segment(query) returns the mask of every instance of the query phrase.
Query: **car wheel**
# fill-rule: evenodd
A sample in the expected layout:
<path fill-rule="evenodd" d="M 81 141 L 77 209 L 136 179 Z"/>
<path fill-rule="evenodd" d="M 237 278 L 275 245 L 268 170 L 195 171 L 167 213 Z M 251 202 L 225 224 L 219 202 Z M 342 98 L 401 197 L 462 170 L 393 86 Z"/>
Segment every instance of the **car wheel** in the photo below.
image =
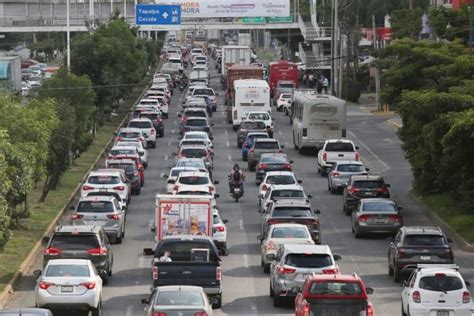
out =
<path fill-rule="evenodd" d="M 123 233 L 122 231 L 120 234 L 120 235 L 115 237 L 115 242 L 116 244 L 120 244 L 122 243 Z"/>
<path fill-rule="evenodd" d="M 108 276 L 104 276 L 106 277 L 102 277 L 103 283 L 103 285 L 107 285 L 109 281 L 108 278 Z M 107 273 L 111 273 L 111 269 L 110 271 Z"/>
<path fill-rule="evenodd" d="M 403 303 L 401 303 L 401 315 L 403 316 L 407 316 L 407 312 L 406 314 L 403 308 Z"/>
<path fill-rule="evenodd" d="M 274 296 L 274 291 L 271 285 L 271 282 L 268 283 L 270 283 L 269 290 L 269 294 L 272 299 Z"/>
<path fill-rule="evenodd" d="M 354 234 L 354 237 L 357 239 L 361 238 L 361 234 L 357 228 L 355 226 L 353 230 Z"/>
<path fill-rule="evenodd" d="M 156 148 L 156 139 L 152 144 L 152 148 Z"/>
<path fill-rule="evenodd" d="M 352 213 L 351 209 L 350 211 L 344 204 L 344 211 L 347 216 L 350 216 Z"/>
<path fill-rule="evenodd" d="M 161 131 L 159 134 L 160 138 L 163 138 L 164 136 L 164 131 Z"/>
<path fill-rule="evenodd" d="M 237 141 L 237 146 L 240 150 L 242 147 L 242 143 L 239 141 Z"/>
<path fill-rule="evenodd" d="M 270 273 L 270 264 L 264 264 L 263 269 L 264 273 Z"/>
<path fill-rule="evenodd" d="M 394 282 L 399 282 L 401 279 L 401 272 L 399 268 L 398 267 L 394 267 L 393 278 L 394 276 Z"/>
<path fill-rule="evenodd" d="M 100 316 L 101 314 L 102 305 L 100 301 L 99 302 L 97 307 L 92 309 L 92 316 Z"/>
<path fill-rule="evenodd" d="M 221 308 L 222 304 L 222 294 L 220 294 L 217 299 L 217 302 L 212 304 L 212 308 L 214 309 L 218 309 Z"/>
<path fill-rule="evenodd" d="M 282 305 L 281 298 L 277 295 L 274 294 L 273 299 L 273 306 L 276 307 L 280 307 Z"/>

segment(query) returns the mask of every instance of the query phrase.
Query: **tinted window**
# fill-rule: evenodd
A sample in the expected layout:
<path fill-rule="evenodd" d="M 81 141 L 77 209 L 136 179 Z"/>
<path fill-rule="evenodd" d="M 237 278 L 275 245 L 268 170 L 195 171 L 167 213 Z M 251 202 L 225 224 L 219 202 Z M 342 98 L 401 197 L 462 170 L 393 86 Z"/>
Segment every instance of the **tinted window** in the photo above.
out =
<path fill-rule="evenodd" d="M 89 268 L 87 265 L 63 265 L 57 264 L 59 265 L 50 265 L 47 270 L 45 275 L 49 277 L 90 277 Z"/>
<path fill-rule="evenodd" d="M 417 235 L 413 234 L 415 235 L 409 235 L 405 236 L 404 243 L 404 245 L 413 246 L 441 246 L 446 244 L 445 238 L 443 236 L 439 235 Z"/>
<path fill-rule="evenodd" d="M 392 203 L 388 202 L 364 202 L 363 207 L 363 212 L 396 212 L 398 211 L 396 206 Z"/>
<path fill-rule="evenodd" d="M 206 141 L 204 140 L 185 140 L 181 142 L 181 145 L 207 145 Z"/>
<path fill-rule="evenodd" d="M 207 137 L 208 138 L 206 134 L 186 134 L 184 139 L 206 139 L 207 141 Z"/>
<path fill-rule="evenodd" d="M 143 135 L 139 132 L 120 132 L 118 136 L 124 138 L 137 138 L 139 137 Z"/>
<path fill-rule="evenodd" d="M 312 213 L 310 209 L 306 207 L 280 207 L 274 209 L 273 214 L 274 217 L 312 217 Z"/>
<path fill-rule="evenodd" d="M 275 175 L 277 176 L 270 176 L 268 177 L 266 182 L 269 184 L 283 184 L 281 185 L 290 184 L 294 184 L 295 182 L 294 178 L 291 176 Z"/>
<path fill-rule="evenodd" d="M 210 261 L 215 261 L 218 259 L 216 258 L 213 250 L 208 242 L 194 241 L 168 241 L 160 248 L 161 252 L 158 254 L 161 258 L 165 251 L 171 251 L 170 258 L 174 261 L 191 261 L 191 249 L 209 249 L 210 255 Z"/>
<path fill-rule="evenodd" d="M 202 185 L 207 184 L 209 183 L 209 179 L 206 177 L 188 176 L 190 177 L 180 177 L 179 181 L 178 182 L 185 185 Z"/>
<path fill-rule="evenodd" d="M 266 127 L 265 123 L 260 121 L 258 122 L 245 122 L 241 123 L 241 129 L 265 129 Z"/>
<path fill-rule="evenodd" d="M 78 212 L 84 213 L 89 212 L 114 212 L 113 202 L 97 201 L 83 201 L 78 204 L 77 211 Z"/>
<path fill-rule="evenodd" d="M 152 123 L 147 121 L 133 121 L 128 124 L 128 127 L 135 128 L 150 128 L 152 127 Z"/>
<path fill-rule="evenodd" d="M 184 114 L 184 116 L 193 117 L 207 117 L 207 113 L 204 111 L 186 111 Z"/>
<path fill-rule="evenodd" d="M 344 143 L 340 142 L 342 143 L 328 143 L 325 148 L 325 151 L 332 152 L 353 152 L 354 150 L 354 148 L 352 144 L 350 143 Z"/>
<path fill-rule="evenodd" d="M 274 198 L 278 197 L 297 198 L 304 198 L 305 196 L 303 191 L 301 190 L 273 190 L 271 194 L 271 197 Z"/>
<path fill-rule="evenodd" d="M 53 236 L 51 242 L 50 247 L 54 248 L 58 248 L 64 250 L 84 250 L 96 248 L 100 246 L 97 236 L 88 234 L 82 234 L 74 235 L 70 234 L 68 235 L 58 234 Z"/>
<path fill-rule="evenodd" d="M 248 139 L 253 141 L 255 139 L 269 138 L 268 135 L 260 134 L 255 134 L 251 135 L 248 135 Z"/>
<path fill-rule="evenodd" d="M 188 119 L 187 121 L 186 119 L 186 126 L 190 126 L 203 127 L 207 127 L 208 125 L 206 120 L 192 120 Z"/>
<path fill-rule="evenodd" d="M 114 156 L 119 155 L 136 154 L 137 152 L 137 150 L 135 149 L 112 149 L 110 152 L 111 155 Z"/>
<path fill-rule="evenodd" d="M 261 162 L 263 163 L 276 164 L 283 164 L 288 162 L 286 156 L 280 156 L 274 155 L 276 156 L 266 156 L 261 158 Z"/>
<path fill-rule="evenodd" d="M 88 183 L 91 184 L 116 184 L 120 183 L 120 181 L 119 177 L 111 176 L 107 176 L 103 175 L 105 176 L 92 176 L 88 178 Z"/>
<path fill-rule="evenodd" d="M 269 120 L 270 118 L 270 116 L 266 113 L 251 113 L 248 115 L 248 119 L 261 120 Z"/>
<path fill-rule="evenodd" d="M 171 306 L 176 305 L 181 306 L 185 305 L 186 306 L 200 306 L 204 305 L 204 301 L 202 296 L 199 292 L 193 291 L 165 291 L 159 293 L 155 303 L 155 305 L 162 305 Z"/>
<path fill-rule="evenodd" d="M 213 96 L 215 95 L 213 90 L 211 89 L 198 89 L 200 88 L 196 89 L 193 92 L 194 95 L 202 95 Z"/>
<path fill-rule="evenodd" d="M 299 238 L 306 239 L 309 237 L 307 232 L 304 228 L 296 227 L 280 227 L 273 229 L 271 237 L 274 238 Z"/>
<path fill-rule="evenodd" d="M 255 148 L 258 149 L 279 149 L 279 144 L 276 142 L 256 142 L 255 144 Z"/>
<path fill-rule="evenodd" d="M 181 155 L 185 157 L 192 158 L 197 158 L 206 157 L 207 155 L 207 153 L 205 149 L 195 148 L 186 148 L 181 151 Z"/>
<path fill-rule="evenodd" d="M 156 119 L 160 116 L 157 114 L 141 114 L 140 117 L 145 118 L 147 118 L 151 120 L 158 120 Z"/>
<path fill-rule="evenodd" d="M 321 268 L 329 266 L 333 264 L 330 256 L 326 254 L 289 254 L 285 259 L 285 264 L 300 268 Z"/>
<path fill-rule="evenodd" d="M 326 281 L 324 282 L 316 282 L 311 285 L 310 292 L 311 294 L 322 295 L 362 295 L 362 290 L 359 285 L 360 284 L 355 283 L 333 282 Z"/>
<path fill-rule="evenodd" d="M 126 173 L 131 173 L 135 171 L 135 165 L 129 164 L 109 164 L 108 167 L 110 168 L 117 169 L 121 169 L 125 170 Z"/>
<path fill-rule="evenodd" d="M 189 161 L 183 160 L 185 161 L 180 161 L 177 163 L 177 167 L 191 167 L 200 168 L 204 168 L 204 163 L 197 161 Z"/>
<path fill-rule="evenodd" d="M 382 187 L 383 187 L 383 185 L 382 181 L 378 181 L 364 180 L 363 181 L 359 180 L 358 181 L 354 181 L 353 186 L 357 188 L 368 189 L 376 189 Z"/>
<path fill-rule="evenodd" d="M 422 277 L 419 282 L 419 287 L 424 290 L 442 292 L 459 290 L 463 288 L 463 283 L 461 279 L 455 276 L 448 276 L 440 274 L 436 276 L 430 276 Z"/>
<path fill-rule="evenodd" d="M 337 171 L 344 172 L 364 172 L 366 171 L 364 167 L 364 166 L 356 164 L 339 164 L 337 167 Z"/>

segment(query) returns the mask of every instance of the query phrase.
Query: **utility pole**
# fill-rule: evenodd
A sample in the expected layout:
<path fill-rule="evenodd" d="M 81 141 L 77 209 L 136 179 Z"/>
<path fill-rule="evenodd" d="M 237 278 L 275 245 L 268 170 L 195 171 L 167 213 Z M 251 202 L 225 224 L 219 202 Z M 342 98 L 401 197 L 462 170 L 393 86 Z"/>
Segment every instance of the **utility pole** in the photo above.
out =
<path fill-rule="evenodd" d="M 470 30 L 469 34 L 470 46 L 470 54 L 473 55 L 474 53 L 473 40 L 474 42 L 474 4 L 472 4 L 469 6 L 470 16 Z"/>
<path fill-rule="evenodd" d="M 372 29 L 373 37 L 372 35 L 373 43 L 373 48 L 376 49 L 377 49 L 376 38 L 376 28 L 375 19 L 375 15 L 372 15 Z"/>
<path fill-rule="evenodd" d="M 409 8 L 410 10 L 414 9 L 414 0 L 409 0 Z"/>
<path fill-rule="evenodd" d="M 337 37 L 338 19 L 338 0 L 332 0 L 332 14 L 331 22 L 332 20 L 331 33 L 331 94 L 334 95 L 336 94 L 336 89 L 337 79 L 336 75 L 337 71 L 336 66 L 336 58 L 338 46 L 337 45 Z"/>
<path fill-rule="evenodd" d="M 343 82 L 342 84 L 343 74 L 343 45 L 341 27 L 338 27 L 339 48 L 338 61 L 338 93 L 337 95 L 340 99 L 342 96 L 342 90 Z"/>
<path fill-rule="evenodd" d="M 66 23 L 67 21 L 66 30 L 67 36 L 66 40 L 66 44 L 67 64 L 67 69 L 69 73 L 70 71 L 71 63 L 71 59 L 70 54 L 71 56 L 70 43 L 70 0 L 66 0 Z"/>

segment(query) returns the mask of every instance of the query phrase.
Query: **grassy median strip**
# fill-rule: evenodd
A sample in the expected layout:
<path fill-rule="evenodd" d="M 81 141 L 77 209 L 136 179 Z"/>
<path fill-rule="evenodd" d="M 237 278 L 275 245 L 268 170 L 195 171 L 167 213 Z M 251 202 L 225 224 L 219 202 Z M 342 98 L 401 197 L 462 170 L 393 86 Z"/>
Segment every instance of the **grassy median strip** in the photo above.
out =
<path fill-rule="evenodd" d="M 45 203 L 39 203 L 38 201 L 42 191 L 41 183 L 31 194 L 28 199 L 31 215 L 21 223 L 21 227 L 12 231 L 12 237 L 5 246 L 3 253 L 0 253 L 0 293 L 5 287 L 5 286 L 11 279 L 29 253 L 33 248 L 35 244 L 43 235 L 50 224 L 68 201 L 71 194 L 79 183 L 83 178 L 102 150 L 107 144 L 111 138 L 113 133 L 128 113 L 132 104 L 136 101 L 146 85 L 151 81 L 151 76 L 147 76 L 142 80 L 141 84 L 134 87 L 132 92 L 116 111 L 117 116 L 104 124 L 97 133 L 96 137 L 86 152 L 76 159 L 69 169 L 62 175 L 57 189 L 49 193 Z"/>
<path fill-rule="evenodd" d="M 422 201 L 432 209 L 441 219 L 447 223 L 469 243 L 474 243 L 474 216 L 461 211 L 457 205 L 455 200 L 447 193 L 443 194 L 439 194 L 426 196 L 422 197 Z"/>

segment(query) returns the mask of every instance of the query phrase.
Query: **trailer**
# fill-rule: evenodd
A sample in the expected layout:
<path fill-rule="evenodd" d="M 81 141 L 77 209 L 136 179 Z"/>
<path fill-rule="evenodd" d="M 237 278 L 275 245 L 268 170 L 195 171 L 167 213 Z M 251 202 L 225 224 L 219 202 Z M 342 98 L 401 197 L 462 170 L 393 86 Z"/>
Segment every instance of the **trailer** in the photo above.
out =
<path fill-rule="evenodd" d="M 9 91 L 12 93 L 17 94 L 21 92 L 22 85 L 21 78 L 22 80 L 21 65 L 21 56 L 2 56 L 0 59 L 0 92 Z"/>
<path fill-rule="evenodd" d="M 222 50 L 221 73 L 224 79 L 227 74 L 227 69 L 231 66 L 235 64 L 242 65 L 250 65 L 251 61 L 251 55 L 252 53 L 250 47 L 246 46 L 234 46 L 222 46 Z"/>

